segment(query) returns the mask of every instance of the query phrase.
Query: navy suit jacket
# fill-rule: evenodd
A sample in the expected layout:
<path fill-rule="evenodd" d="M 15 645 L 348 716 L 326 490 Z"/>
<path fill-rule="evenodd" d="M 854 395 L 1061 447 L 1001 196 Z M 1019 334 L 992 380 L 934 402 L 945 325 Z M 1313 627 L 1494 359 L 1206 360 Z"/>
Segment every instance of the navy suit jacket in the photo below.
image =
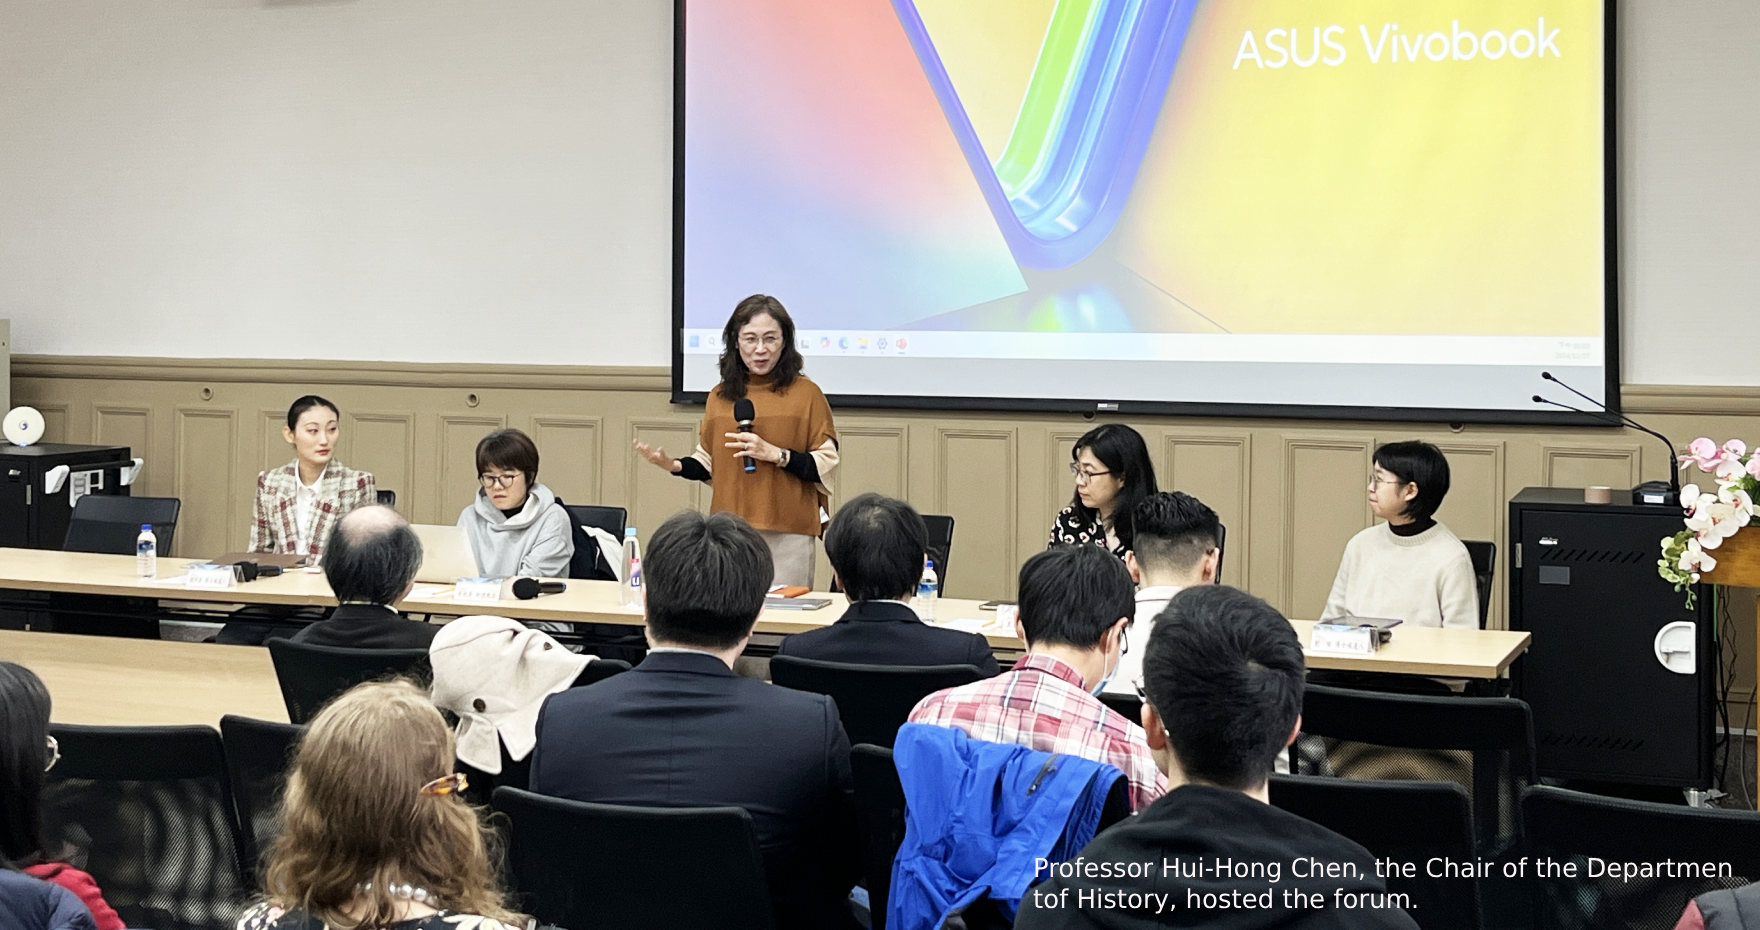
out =
<path fill-rule="evenodd" d="M 591 802 L 660 807 L 739 806 L 750 812 L 766 865 L 777 924 L 781 930 L 854 926 L 844 899 L 860 873 L 859 842 L 855 831 L 848 740 L 832 699 L 736 676 L 717 656 L 694 652 L 652 652 L 632 671 L 548 697 L 540 712 L 529 780 L 532 792 Z"/>
<path fill-rule="evenodd" d="M 989 644 L 983 635 L 929 626 L 921 621 L 910 606 L 890 601 L 853 602 L 843 616 L 830 626 L 785 637 L 777 654 L 830 662 L 907 666 L 923 666 L 959 664 L 976 666 L 985 676 L 996 676 L 1000 669 Z"/>

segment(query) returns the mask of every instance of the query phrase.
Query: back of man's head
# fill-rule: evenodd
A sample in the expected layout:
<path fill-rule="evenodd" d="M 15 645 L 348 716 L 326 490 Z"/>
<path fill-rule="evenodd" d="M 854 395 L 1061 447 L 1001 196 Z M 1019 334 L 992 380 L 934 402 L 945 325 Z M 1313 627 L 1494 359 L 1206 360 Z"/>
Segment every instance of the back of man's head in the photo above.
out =
<path fill-rule="evenodd" d="M 1029 645 L 1061 645 L 1085 650 L 1098 647 L 1105 632 L 1121 620 L 1135 615 L 1134 586 L 1128 571 L 1119 559 L 1103 548 L 1090 545 L 1054 546 L 1027 559 L 1019 573 L 1019 618 Z"/>
<path fill-rule="evenodd" d="M 1221 524 L 1215 511 L 1191 495 L 1176 491 L 1153 494 L 1137 505 L 1133 512 L 1134 543 L 1133 550 L 1138 564 L 1146 575 L 1188 577 L 1198 571 L 1207 553 L 1220 547 Z"/>
<path fill-rule="evenodd" d="M 355 509 L 338 521 L 322 553 L 323 569 L 338 602 L 365 602 L 386 607 L 395 603 L 410 586 L 421 566 L 423 555 L 420 542 L 405 520 L 390 507 L 368 506 Z"/>
<path fill-rule="evenodd" d="M 654 643 L 722 651 L 737 645 L 750 632 L 764 604 L 774 571 L 771 552 L 757 532 L 739 517 L 725 511 L 707 516 L 695 511 L 683 511 L 666 520 L 650 539 L 643 563 L 647 623 Z"/>
<path fill-rule="evenodd" d="M 865 493 L 843 504 L 827 528 L 824 543 L 828 559 L 851 602 L 903 598 L 914 593 L 922 577 L 928 536 L 922 516 L 908 503 L 874 493 Z"/>
<path fill-rule="evenodd" d="M 1306 667 L 1298 638 L 1288 621 L 1263 600 L 1231 587 L 1208 585 L 1181 590 L 1157 619 L 1144 656 L 1144 689 L 1166 728 L 1172 750 L 1187 780 L 1249 791 L 1265 783 L 1301 712 Z"/>

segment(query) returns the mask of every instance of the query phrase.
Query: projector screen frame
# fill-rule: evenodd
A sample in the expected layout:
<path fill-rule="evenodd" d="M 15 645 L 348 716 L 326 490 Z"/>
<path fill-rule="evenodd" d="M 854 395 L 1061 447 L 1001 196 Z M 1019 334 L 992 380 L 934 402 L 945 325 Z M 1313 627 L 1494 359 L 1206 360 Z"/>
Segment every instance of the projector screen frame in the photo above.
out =
<path fill-rule="evenodd" d="M 924 395 L 876 395 L 825 393 L 833 408 L 1016 413 L 1081 414 L 1090 418 L 1138 416 L 1398 422 L 1457 424 L 1618 427 L 1621 414 L 1618 219 L 1617 28 L 1615 0 L 1602 0 L 1603 32 L 1603 178 L 1604 244 L 1603 399 L 1608 412 L 1577 413 L 1535 403 L 1532 410 L 1463 408 L 1273 404 L 1121 400 L 1106 398 L 1030 398 Z M 686 0 L 673 0 L 674 25 L 673 112 L 671 404 L 703 407 L 709 392 L 684 390 L 686 131 Z M 1552 398 L 1573 405 L 1581 399 L 1572 395 Z M 1535 384 L 1536 393 L 1543 392 L 1543 383 Z"/>

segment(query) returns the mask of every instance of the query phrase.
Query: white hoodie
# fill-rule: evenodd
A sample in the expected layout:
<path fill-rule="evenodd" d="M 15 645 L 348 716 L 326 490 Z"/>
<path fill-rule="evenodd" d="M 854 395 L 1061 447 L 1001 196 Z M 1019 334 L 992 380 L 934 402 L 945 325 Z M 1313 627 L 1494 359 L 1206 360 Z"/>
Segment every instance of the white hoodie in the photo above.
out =
<path fill-rule="evenodd" d="M 466 530 L 480 573 L 486 577 L 521 577 L 566 578 L 574 549 L 570 518 L 565 510 L 556 504 L 555 493 L 539 482 L 531 488 L 522 509 L 510 518 L 505 516 L 479 488 L 474 503 L 461 512 L 457 525 Z"/>

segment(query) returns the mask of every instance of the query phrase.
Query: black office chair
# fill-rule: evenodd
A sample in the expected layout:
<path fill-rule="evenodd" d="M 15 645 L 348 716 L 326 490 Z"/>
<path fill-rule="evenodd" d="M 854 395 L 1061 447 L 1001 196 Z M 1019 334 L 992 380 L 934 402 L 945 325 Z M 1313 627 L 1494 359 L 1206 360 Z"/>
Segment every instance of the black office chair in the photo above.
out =
<path fill-rule="evenodd" d="M 576 688 L 594 684 L 631 669 L 631 663 L 622 660 L 610 659 L 592 659 L 570 687 Z"/>
<path fill-rule="evenodd" d="M 1421 866 L 1435 856 L 1455 862 L 1469 862 L 1475 858 L 1469 797 L 1463 787 L 1453 782 L 1389 781 L 1273 775 L 1270 781 L 1271 804 L 1342 835 L 1364 846 L 1375 858 L 1421 865 L 1416 878 L 1388 877 L 1388 892 L 1409 895 L 1414 906 L 1408 910 L 1423 930 L 1477 930 L 1482 923 L 1477 880 L 1429 877 Z"/>
<path fill-rule="evenodd" d="M 173 497 L 143 497 L 87 494 L 74 505 L 62 551 L 130 555 L 134 555 L 142 524 L 152 525 L 156 540 L 156 550 L 160 556 L 170 554 L 181 505 L 180 499 Z"/>
<path fill-rule="evenodd" d="M 1109 691 L 1100 693 L 1099 700 L 1106 706 L 1123 716 L 1133 724 L 1141 725 L 1141 710 L 1143 701 L 1134 694 L 1117 693 Z"/>
<path fill-rule="evenodd" d="M 827 662 L 779 654 L 770 660 L 771 681 L 778 686 L 832 696 L 851 744 L 864 743 L 891 748 L 899 727 L 906 723 L 910 712 L 923 697 L 942 689 L 977 681 L 986 677 L 978 668 L 969 665 L 899 666 Z"/>
<path fill-rule="evenodd" d="M 668 928 L 716 927 L 720 930 L 771 930 L 774 925 L 766 875 L 749 814 L 739 807 L 653 808 L 591 803 L 543 796 L 504 786 L 493 793 L 493 808 L 506 815 L 511 825 L 507 859 L 521 910 L 550 925 L 599 930 L 664 930 Z M 680 880 L 681 855 L 701 866 L 688 868 L 688 880 Z"/>
<path fill-rule="evenodd" d="M 948 577 L 948 567 L 955 526 L 955 518 L 948 515 L 922 514 L 927 534 L 927 557 L 933 560 L 937 577 L 937 593 L 944 595 Z"/>
<path fill-rule="evenodd" d="M 246 893 L 239 856 L 242 845 L 219 732 L 208 726 L 118 727 L 57 725 L 50 727 L 62 753 L 59 763 L 48 773 L 42 807 L 47 848 L 69 850 L 69 858 L 91 874 L 126 926 L 162 930 L 231 930 Z"/>
<path fill-rule="evenodd" d="M 294 751 L 306 727 L 226 714 L 220 722 L 226 769 L 241 831 L 240 855 L 246 878 L 253 881 L 263 853 L 280 830 L 279 809 Z"/>
<path fill-rule="evenodd" d="M 588 526 L 605 531 L 615 539 L 623 540 L 627 525 L 627 512 L 625 508 L 593 505 L 563 505 L 576 526 Z M 602 551 L 594 545 L 588 558 L 588 553 L 577 552 L 570 566 L 570 577 L 600 580 L 617 580 L 617 569 L 605 561 Z"/>
<path fill-rule="evenodd" d="M 1760 879 L 1760 814 L 1751 811 L 1704 809 L 1603 797 L 1537 785 L 1526 792 L 1521 803 L 1527 855 L 1577 864 L 1575 877 L 1552 876 L 1536 879 L 1534 926 L 1618 930 L 1672 930 L 1690 899 L 1708 891 L 1737 887 Z M 1587 877 L 1586 857 L 1595 857 L 1609 863 L 1729 863 L 1732 876 L 1724 878 L 1628 878 L 1622 875 Z"/>
<path fill-rule="evenodd" d="M 1463 541 L 1472 562 L 1478 599 L 1479 615 L 1479 629 L 1485 629 L 1493 590 L 1493 577 L 1495 572 L 1496 554 L 1496 543 L 1484 541 Z"/>
<path fill-rule="evenodd" d="M 397 497 L 395 490 L 380 489 L 376 489 L 376 503 L 380 506 L 395 509 Z"/>
<path fill-rule="evenodd" d="M 428 675 L 427 651 L 420 649 L 368 649 L 322 646 L 295 642 L 285 639 L 270 639 L 267 644 L 291 723 L 305 724 L 333 697 L 362 682 L 401 675 L 423 678 Z"/>
<path fill-rule="evenodd" d="M 1516 806 L 1523 789 L 1537 782 L 1532 716 L 1528 704 L 1517 699 L 1391 694 L 1309 684 L 1305 691 L 1302 716 L 1302 734 L 1327 738 L 1327 758 L 1334 772 L 1345 777 L 1369 779 L 1455 781 L 1468 789 L 1473 800 L 1476 850 L 1487 856 L 1502 854 L 1514 845 L 1521 828 Z"/>

